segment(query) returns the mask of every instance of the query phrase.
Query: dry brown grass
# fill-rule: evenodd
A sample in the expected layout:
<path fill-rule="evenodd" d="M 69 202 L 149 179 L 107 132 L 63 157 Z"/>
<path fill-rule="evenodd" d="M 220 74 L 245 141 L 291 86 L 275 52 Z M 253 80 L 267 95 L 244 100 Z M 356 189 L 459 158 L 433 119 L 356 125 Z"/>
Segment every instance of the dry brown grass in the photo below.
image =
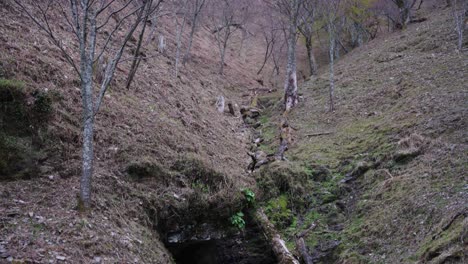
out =
<path fill-rule="evenodd" d="M 262 40 L 251 36 L 242 58 L 238 58 L 239 38 L 235 38 L 226 59 L 225 76 L 217 75 L 218 58 L 215 41 L 207 28 L 201 27 L 194 41 L 192 61 L 180 69 L 180 78 L 173 78 L 173 56 L 175 49 L 173 20 L 162 17 L 159 32 L 166 36 L 167 50 L 165 54 L 155 56 L 156 42 L 147 47 L 149 58 L 142 63 L 130 90 L 123 89 L 131 61 L 120 64 L 96 121 L 95 150 L 96 157 L 93 195 L 93 210 L 87 216 L 81 216 L 74 210 L 80 177 L 81 111 L 79 80 L 59 51 L 27 17 L 11 5 L 11 1 L 1 1 L 0 6 L 0 74 L 5 78 L 22 80 L 30 87 L 59 93 L 62 98 L 55 106 L 53 119 L 49 127 L 49 133 L 55 140 L 55 152 L 40 166 L 52 166 L 54 170 L 31 181 L 5 182 L 0 187 L 0 205 L 3 225 L 0 232 L 0 242 L 14 259 L 40 262 L 57 261 L 56 256 L 65 256 L 68 262 L 92 261 L 94 257 L 101 257 L 104 262 L 122 262 L 169 263 L 170 257 L 152 228 L 161 216 L 173 222 L 172 213 L 190 214 L 198 194 L 203 196 L 196 213 L 218 212 L 217 217 L 227 220 L 230 208 L 238 206 L 239 190 L 246 186 L 253 186 L 255 181 L 245 171 L 249 161 L 247 150 L 249 134 L 240 117 L 217 113 L 213 100 L 220 95 L 239 105 L 246 103 L 241 95 L 249 89 L 258 87 L 256 72 L 263 55 Z M 131 163 L 155 163 L 167 169 L 188 156 L 201 160 L 205 166 L 222 175 L 223 179 L 210 193 L 200 193 L 185 176 L 173 173 L 164 178 L 146 179 L 140 182 L 132 181 L 124 172 Z M 51 11 L 51 23 L 66 46 L 72 49 L 77 47 L 72 34 L 60 19 L 60 11 L 56 5 Z M 38 223 L 35 215 L 45 218 L 44 222 Z M 149 208 L 156 208 L 156 217 L 150 212 Z M 24 1 L 30 8 L 33 1 Z M 127 51 L 124 58 L 131 56 Z M 174 213 L 167 208 L 175 208 Z"/>

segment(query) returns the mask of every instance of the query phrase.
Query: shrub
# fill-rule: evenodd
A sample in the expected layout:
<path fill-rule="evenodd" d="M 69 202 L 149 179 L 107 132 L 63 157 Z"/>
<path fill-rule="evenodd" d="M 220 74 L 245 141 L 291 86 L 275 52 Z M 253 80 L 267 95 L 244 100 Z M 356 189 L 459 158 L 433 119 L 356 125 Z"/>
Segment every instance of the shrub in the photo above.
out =
<path fill-rule="evenodd" d="M 247 189 L 243 189 L 242 191 L 246 200 L 249 205 L 253 205 L 255 201 L 255 194 L 251 189 L 245 188 Z"/>
<path fill-rule="evenodd" d="M 237 212 L 237 213 L 233 215 L 230 217 L 230 221 L 233 226 L 238 228 L 239 229 L 244 229 L 246 224 L 244 218 L 243 220 L 244 214 L 241 212 Z"/>

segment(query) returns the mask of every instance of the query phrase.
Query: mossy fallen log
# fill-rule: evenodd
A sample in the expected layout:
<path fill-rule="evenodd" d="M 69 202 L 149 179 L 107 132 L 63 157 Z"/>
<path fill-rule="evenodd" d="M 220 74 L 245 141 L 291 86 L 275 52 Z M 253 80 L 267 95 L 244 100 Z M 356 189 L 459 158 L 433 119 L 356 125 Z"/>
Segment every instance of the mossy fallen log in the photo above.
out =
<path fill-rule="evenodd" d="M 279 264 L 299 264 L 299 262 L 292 254 L 287 248 L 285 242 L 281 238 L 274 226 L 268 219 L 268 218 L 261 208 L 256 211 L 256 219 L 267 237 L 270 241 L 273 251 L 276 257 Z"/>

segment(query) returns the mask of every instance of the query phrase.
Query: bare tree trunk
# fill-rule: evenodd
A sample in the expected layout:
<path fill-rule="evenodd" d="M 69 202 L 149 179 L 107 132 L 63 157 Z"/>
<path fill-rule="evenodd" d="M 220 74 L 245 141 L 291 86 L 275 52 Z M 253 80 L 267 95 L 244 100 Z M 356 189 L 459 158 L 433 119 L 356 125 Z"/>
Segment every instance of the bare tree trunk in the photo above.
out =
<path fill-rule="evenodd" d="M 142 59 L 140 55 L 140 50 L 142 46 L 147 23 L 146 22 L 151 14 L 152 10 L 152 4 L 153 0 L 148 0 L 145 5 L 146 11 L 146 13 L 140 34 L 138 40 L 137 46 L 134 53 L 134 56 L 130 70 L 129 75 L 127 79 L 126 88 L 129 89 L 132 82 L 135 76 L 139 66 Z"/>
<path fill-rule="evenodd" d="M 404 29 L 410 23 L 411 19 L 411 10 L 414 6 L 416 4 L 416 0 L 393 0 L 393 1 L 397 6 L 399 10 L 400 16 L 401 27 Z"/>
<path fill-rule="evenodd" d="M 289 33 L 288 38 L 288 61 L 286 69 L 286 78 L 284 86 L 284 98 L 285 108 L 287 112 L 297 105 L 298 101 L 297 73 L 296 72 L 296 49 L 297 21 L 297 14 L 299 6 L 299 0 L 291 0 L 290 3 Z"/>
<path fill-rule="evenodd" d="M 310 38 L 306 38 L 306 46 L 308 58 L 308 62 L 311 76 L 317 75 L 317 65 L 315 57 L 313 48 L 312 39 Z"/>
<path fill-rule="evenodd" d="M 221 55 L 220 71 L 221 76 L 223 74 L 224 70 L 225 59 L 225 55 L 226 47 L 223 47 Z"/>
<path fill-rule="evenodd" d="M 80 182 L 79 210 L 85 210 L 90 207 L 91 201 L 91 181 L 93 173 L 94 149 L 93 145 L 94 127 L 94 118 L 95 114 L 94 109 L 93 86 L 93 64 L 95 55 L 96 41 L 96 36 L 97 32 L 96 27 L 96 17 L 95 13 L 89 11 L 84 13 L 83 25 L 87 25 L 89 19 L 89 32 L 87 28 L 82 28 L 79 30 L 80 54 L 80 65 L 81 79 L 82 97 L 83 119 L 83 132 L 82 161 L 82 174 Z"/>
<path fill-rule="evenodd" d="M 225 58 L 226 51 L 229 39 L 232 32 L 230 30 L 230 26 L 228 25 L 223 31 L 219 30 L 216 32 L 217 36 L 218 50 L 219 48 L 220 56 L 220 63 L 219 74 L 223 75 L 224 70 Z"/>
<path fill-rule="evenodd" d="M 94 124 L 94 120 L 93 101 L 91 92 L 92 90 L 92 82 L 85 82 L 83 85 L 83 89 L 87 91 L 83 95 L 83 130 L 83 147 L 82 158 L 83 162 L 82 167 L 82 175 L 80 181 L 80 194 L 79 209 L 83 210 L 90 207 L 91 199 L 91 181 L 93 173 L 93 169 L 94 151 L 93 146 Z"/>
<path fill-rule="evenodd" d="M 242 29 L 242 34 L 240 46 L 239 51 L 238 57 L 243 61 L 241 62 L 245 62 L 245 53 L 244 51 L 243 53 L 245 44 L 247 41 L 248 34 L 247 30 Z"/>
<path fill-rule="evenodd" d="M 184 56 L 183 62 L 184 66 L 185 64 L 190 58 L 191 54 L 191 49 L 193 41 L 194 34 L 195 34 L 200 14 L 205 4 L 205 0 L 195 0 L 195 3 L 193 16 L 190 34 L 189 37 L 189 42 L 187 48 L 187 50 Z"/>
<path fill-rule="evenodd" d="M 262 71 L 267 62 L 269 57 L 271 56 L 274 47 L 275 41 L 274 43 L 274 38 L 273 36 L 271 40 L 269 40 L 268 36 L 265 36 L 266 46 L 266 48 L 263 62 L 261 68 L 258 70 L 257 75 L 259 75 Z"/>
<path fill-rule="evenodd" d="M 194 19 L 193 19 L 190 33 L 189 38 L 189 42 L 187 47 L 187 51 L 186 52 L 183 61 L 184 66 L 185 64 L 190 58 L 191 54 L 190 54 L 193 41 L 194 34 L 196 30 L 197 16 L 194 16 Z"/>
<path fill-rule="evenodd" d="M 177 18 L 177 13 L 175 18 L 176 22 L 176 28 L 177 26 L 176 32 L 177 30 L 176 37 L 176 48 L 175 67 L 175 76 L 177 79 L 178 75 L 178 71 L 180 56 L 181 44 L 182 34 L 183 34 L 186 22 L 186 17 L 185 13 L 181 24 L 179 24 L 179 22 Z"/>
<path fill-rule="evenodd" d="M 330 77 L 329 98 L 329 111 L 332 112 L 334 111 L 334 91 L 335 87 L 334 80 L 334 60 L 335 42 L 335 38 L 334 34 L 335 34 L 333 27 L 333 19 L 330 18 L 328 22 L 328 26 L 330 45 L 329 49 L 330 69 Z"/>
<path fill-rule="evenodd" d="M 457 10 L 458 6 L 458 4 L 456 0 L 454 0 L 452 8 L 453 8 L 453 14 L 456 25 L 456 27 L 455 27 L 458 39 L 457 44 L 457 49 L 460 53 L 462 51 L 463 45 L 464 34 L 465 20 L 468 3 L 464 2 L 460 3 L 462 5 L 460 10 Z"/>

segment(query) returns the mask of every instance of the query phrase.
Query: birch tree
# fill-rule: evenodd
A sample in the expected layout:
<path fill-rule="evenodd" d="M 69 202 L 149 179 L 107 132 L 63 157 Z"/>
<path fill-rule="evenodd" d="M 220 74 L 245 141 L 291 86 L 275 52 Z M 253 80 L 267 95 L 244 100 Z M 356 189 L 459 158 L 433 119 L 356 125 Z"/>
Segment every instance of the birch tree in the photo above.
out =
<path fill-rule="evenodd" d="M 457 0 L 453 0 L 453 3 L 450 3 L 452 8 L 452 11 L 455 23 L 455 29 L 457 36 L 458 41 L 457 42 L 457 48 L 459 52 L 461 52 L 463 47 L 464 34 L 465 28 L 465 22 L 466 14 L 468 10 L 468 1 L 464 1 L 462 0 L 460 4 Z"/>
<path fill-rule="evenodd" d="M 94 146 L 93 142 L 95 117 L 99 110 L 109 85 L 113 78 L 117 66 L 121 59 L 128 42 L 142 20 L 144 14 L 146 2 L 131 0 L 122 3 L 115 0 L 94 0 L 46 1 L 45 4 L 33 2 L 33 9 L 30 9 L 19 0 L 14 0 L 17 6 L 33 21 L 60 50 L 67 61 L 80 79 L 82 103 L 82 130 L 82 173 L 80 183 L 79 208 L 83 210 L 89 209 L 91 204 L 91 185 L 94 166 Z M 62 18 L 71 30 L 78 45 L 77 50 L 71 50 L 65 47 L 60 39 L 59 32 L 54 31 L 51 27 L 49 21 L 52 15 L 51 10 L 57 6 L 62 12 Z M 102 79 L 99 84 L 99 92 L 95 94 L 93 78 L 93 64 L 104 59 L 101 58 L 108 58 L 105 62 L 105 69 Z M 109 34 L 102 34 L 105 30 Z M 123 34 L 116 33 L 123 30 Z M 112 19 L 116 19 L 115 23 Z"/>
<path fill-rule="evenodd" d="M 329 111 L 331 112 L 335 110 L 334 96 L 335 90 L 334 73 L 334 69 L 335 51 L 336 47 L 335 46 L 337 42 L 336 27 L 335 23 L 338 16 L 340 5 L 341 0 L 323 0 L 322 3 L 322 11 L 327 25 L 327 29 L 329 40 Z"/>
<path fill-rule="evenodd" d="M 296 53 L 298 20 L 300 7 L 302 3 L 302 0 L 281 0 L 277 2 L 277 4 L 280 10 L 287 18 L 288 27 L 287 38 L 287 57 L 286 76 L 284 84 L 284 100 L 285 110 L 289 111 L 298 104 L 297 70 Z"/>

